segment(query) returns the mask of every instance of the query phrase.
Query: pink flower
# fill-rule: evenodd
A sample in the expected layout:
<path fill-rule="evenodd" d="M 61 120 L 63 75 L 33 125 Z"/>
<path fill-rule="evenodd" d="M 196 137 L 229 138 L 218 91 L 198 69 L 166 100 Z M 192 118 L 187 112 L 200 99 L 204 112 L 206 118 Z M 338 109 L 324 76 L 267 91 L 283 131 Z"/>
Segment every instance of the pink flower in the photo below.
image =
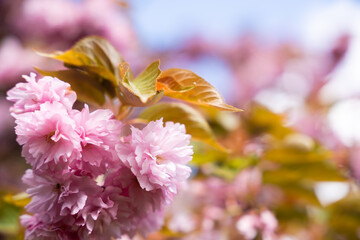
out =
<path fill-rule="evenodd" d="M 91 240 L 92 239 L 101 239 L 103 234 L 108 234 L 109 237 L 103 239 L 110 239 L 111 235 L 113 237 L 120 237 L 123 230 L 122 225 L 130 224 L 132 221 L 117 221 L 117 215 L 120 210 L 122 206 L 127 206 L 122 210 L 125 212 L 132 212 L 128 207 L 129 203 L 130 204 L 128 199 L 121 196 L 122 189 L 113 188 L 111 193 L 105 187 L 99 187 L 103 190 L 96 195 L 90 198 L 86 205 L 79 214 L 77 220 L 75 224 L 81 227 L 79 234 L 86 236 L 92 236 Z M 112 197 L 115 195 L 120 197 Z M 125 214 L 128 216 L 129 214 Z"/>
<path fill-rule="evenodd" d="M 257 215 L 253 214 L 248 214 L 243 216 L 237 221 L 236 226 L 239 232 L 247 239 L 253 239 L 256 237 L 258 230 L 257 232 L 257 228 L 259 224 L 259 219 Z"/>
<path fill-rule="evenodd" d="M 259 214 L 253 213 L 249 213 L 244 215 L 237 221 L 236 226 L 239 232 L 248 240 L 255 239 L 256 236 L 261 233 L 262 239 L 267 240 L 273 240 L 277 239 L 275 234 L 276 228 L 277 230 L 278 223 L 274 215 L 268 210 L 264 210 Z"/>
<path fill-rule="evenodd" d="M 137 232 L 141 232 L 144 236 L 149 232 L 157 229 L 161 226 L 163 217 L 162 212 L 162 207 L 159 203 L 158 198 L 161 197 L 161 191 L 155 190 L 151 192 L 141 189 L 135 177 L 128 168 L 124 167 L 107 175 L 103 185 L 97 186 L 102 190 L 89 195 L 85 205 L 77 214 L 74 224 L 78 229 L 76 230 L 80 239 L 109 239 L 112 237 L 120 238 L 124 233 L 132 237 Z"/>
<path fill-rule="evenodd" d="M 28 112 L 32 112 L 40 109 L 41 104 L 47 102 L 49 103 L 58 102 L 64 105 L 67 110 L 71 110 L 73 104 L 76 100 L 76 93 L 70 90 L 70 85 L 56 78 L 50 77 L 44 77 L 36 81 L 36 73 L 30 73 L 30 76 L 23 75 L 24 79 L 28 82 L 24 83 L 19 83 L 13 88 L 7 92 L 7 100 L 14 102 L 14 106 L 10 109 L 12 113 L 17 114 Z"/>
<path fill-rule="evenodd" d="M 145 236 L 149 233 L 159 230 L 164 223 L 164 214 L 163 210 L 160 210 L 156 211 L 149 211 L 147 215 L 145 217 L 141 218 L 138 224 L 137 225 L 137 232 L 139 233 L 143 236 Z"/>
<path fill-rule="evenodd" d="M 157 189 L 162 189 L 165 199 L 168 204 L 177 192 L 178 185 L 182 183 L 190 176 L 191 170 L 186 164 L 192 159 L 191 155 L 193 154 L 192 146 L 189 145 L 191 136 L 185 133 L 185 126 L 178 123 L 167 122 L 164 128 L 162 119 L 150 123 L 142 130 L 133 127 L 131 135 L 125 138 L 125 143 L 116 145 L 116 149 L 119 157 L 132 172 L 136 177 L 142 189 L 149 191 Z"/>
<path fill-rule="evenodd" d="M 262 174 L 258 168 L 248 168 L 243 170 L 237 175 L 237 176 L 234 181 L 234 185 L 233 190 L 240 199 L 243 200 L 251 199 L 259 193 L 262 183 Z"/>
<path fill-rule="evenodd" d="M 264 211 L 263 210 L 260 214 L 260 218 L 262 226 L 261 226 L 264 240 L 274 240 L 276 239 L 275 234 L 274 234 L 278 226 L 278 222 L 273 213 L 268 210 Z"/>
<path fill-rule="evenodd" d="M 54 0 L 50 2 L 45 0 L 25 0 L 19 9 L 21 16 L 21 22 L 18 18 L 14 18 L 14 26 L 18 31 L 22 35 L 28 39 L 35 38 L 33 39 L 50 40 L 54 40 L 51 43 L 62 41 L 69 41 L 78 36 L 80 30 L 81 16 L 80 17 L 81 10 L 81 6 L 71 1 L 65 0 Z M 35 25 L 39 27 L 32 30 L 25 27 L 22 21 L 30 25 Z"/>
<path fill-rule="evenodd" d="M 17 125 L 15 129 L 18 143 L 23 146 L 22 154 L 34 170 L 27 170 L 22 180 L 28 187 L 27 192 L 32 200 L 25 208 L 34 216 L 23 215 L 20 220 L 26 229 L 26 239 L 102 239 L 119 238 L 124 234 L 132 237 L 138 232 L 144 235 L 161 227 L 163 220 L 163 208 L 165 203 L 169 203 L 177 192 L 177 188 L 189 177 L 191 169 L 185 164 L 191 160 L 192 148 L 190 144 L 190 135 L 185 134 L 185 126 L 168 122 L 164 128 L 162 120 L 152 122 L 142 130 L 132 128 L 132 135 L 125 138 L 125 142 L 120 139 L 122 123 L 115 119 L 110 110 L 97 110 L 91 113 L 87 105 L 80 111 L 71 109 L 77 95 L 68 90 L 69 86 L 56 78 L 43 78 L 36 82 L 34 74 L 26 78 L 28 83 L 19 84 L 8 93 L 8 98 L 14 102 L 13 113 Z"/>
<path fill-rule="evenodd" d="M 74 216 L 84 209 L 85 206 L 89 197 L 99 194 L 102 190 L 100 186 L 96 185 L 95 181 L 87 176 L 78 176 L 72 172 L 68 172 L 61 175 L 49 177 L 44 174 L 38 174 L 28 169 L 23 177 L 23 182 L 29 186 L 27 192 L 32 198 L 30 203 L 26 207 L 27 210 L 32 213 L 42 214 L 47 217 L 49 222 L 54 222 L 59 221 L 63 218 L 71 215 Z"/>
<path fill-rule="evenodd" d="M 32 217 L 24 215 L 21 222 L 26 229 L 26 239 L 102 239 L 119 238 L 124 234 L 130 236 L 134 236 L 137 231 L 143 235 L 160 228 L 163 223 L 163 209 L 158 200 L 161 195 L 161 190 L 154 190 L 150 192 L 140 188 L 136 178 L 128 168 L 123 167 L 107 176 L 103 185 L 97 185 L 91 177 L 87 176 L 78 176 L 76 172 L 68 172 L 56 177 L 49 177 L 35 173 L 31 170 L 27 170 L 22 180 L 29 186 L 27 191 L 32 198 L 30 204 L 26 207 L 28 211 L 36 214 Z"/>
<path fill-rule="evenodd" d="M 161 210 L 162 206 L 160 199 L 163 197 L 161 189 L 156 189 L 149 191 L 144 189 L 140 186 L 136 176 L 131 172 L 132 171 L 124 166 L 116 171 L 108 174 L 104 183 L 104 187 L 108 192 L 108 189 L 116 188 L 121 191 L 121 195 L 128 198 L 132 206 L 137 212 L 136 214 L 140 216 L 145 216 L 149 210 L 152 211 Z"/>
<path fill-rule="evenodd" d="M 80 156 L 80 152 L 81 148 L 79 135 L 75 131 L 75 122 L 69 115 L 67 109 L 61 103 L 57 102 L 50 103 L 46 102 L 40 106 L 40 110 L 17 115 L 16 120 L 17 125 L 15 129 L 16 131 L 18 144 L 23 145 L 22 155 L 26 158 L 28 163 L 32 165 L 36 169 L 45 168 L 49 168 L 53 170 L 56 168 L 59 169 L 59 164 L 66 163 Z"/>
<path fill-rule="evenodd" d="M 58 215 L 57 202 L 61 186 L 57 179 L 47 176 L 41 176 L 36 174 L 31 170 L 27 170 L 24 175 L 22 179 L 25 184 L 28 185 L 27 193 L 32 197 L 31 201 L 26 207 L 27 210 L 32 213 L 39 213 L 48 212 L 52 216 Z"/>
<path fill-rule="evenodd" d="M 30 187 L 26 190 L 32 198 L 26 209 L 39 219 L 41 219 L 41 223 L 32 223 L 31 226 L 26 222 L 22 224 L 27 228 L 27 235 L 41 236 L 49 231 L 53 234 L 58 234 L 52 231 L 58 229 L 66 230 L 65 239 L 109 239 L 112 237 L 119 237 L 124 233 L 132 233 L 133 235 L 139 220 L 137 215 L 135 215 L 129 198 L 122 196 L 123 189 L 115 186 L 107 188 L 99 185 L 89 176 L 78 176 L 76 172 L 68 172 L 56 177 L 52 177 L 36 174 L 31 170 L 27 170 L 22 180 Z M 34 233 L 34 224 L 39 232 Z M 70 236 L 77 236 L 73 238 Z"/>
<path fill-rule="evenodd" d="M 25 239 L 30 240 L 73 240 L 77 239 L 75 232 L 72 233 L 64 231 L 69 228 L 64 228 L 64 226 L 58 223 L 56 224 L 50 223 L 42 218 L 41 220 L 41 215 L 36 214 L 32 216 L 28 215 L 24 215 L 20 216 L 20 223 L 24 226 L 26 230 L 25 235 Z"/>
<path fill-rule="evenodd" d="M 32 70 L 34 65 L 39 66 L 42 62 L 42 58 L 39 56 L 31 49 L 23 47 L 21 43 L 17 38 L 11 37 L 7 37 L 1 41 L 0 46 L 0 62 L 2 63 L 0 66 L 0 89 L 6 89 L 18 82 L 19 75 L 20 75 Z"/>
<path fill-rule="evenodd" d="M 79 235 L 81 239 L 87 239 L 90 235 L 90 239 L 103 239 L 120 238 L 124 233 L 133 236 L 135 233 L 135 229 L 138 221 L 131 205 L 130 199 L 121 195 L 122 190 L 115 188 L 108 188 L 96 198 L 91 199 L 81 213 L 79 218 L 76 224 L 80 226 Z"/>
<path fill-rule="evenodd" d="M 75 110 L 72 116 L 76 123 L 76 127 L 75 130 L 80 137 L 82 149 L 82 158 L 77 160 L 72 167 L 84 170 L 94 175 L 105 174 L 111 164 L 119 167 L 120 161 L 116 161 L 118 158 L 115 152 L 115 144 L 120 141 L 120 138 L 122 123 L 114 118 L 113 113 L 109 110 L 97 110 L 90 113 L 88 105 L 85 105 L 81 112 Z"/>
<path fill-rule="evenodd" d="M 86 36 L 93 35 L 97 35 L 102 36 L 109 40 L 127 59 L 134 59 L 134 55 L 139 55 L 139 44 L 129 18 L 122 12 L 122 8 L 116 1 L 108 0 L 88 0 L 75 2 L 70 0 L 27 0 L 21 2 L 20 6 L 14 6 L 15 11 L 11 11 L 9 20 L 13 30 L 20 38 L 46 46 L 51 46 L 67 48 L 71 46 L 74 42 Z M 37 28 L 30 29 L 23 24 L 25 21 L 28 25 L 37 26 Z M 10 60 L 15 59 L 12 56 Z"/>
<path fill-rule="evenodd" d="M 121 11 L 121 10 L 117 4 L 110 0 L 96 1 L 98 0 L 87 0 L 81 5 L 82 13 L 81 11 L 82 19 L 82 27 L 87 29 L 91 34 L 95 34 L 100 35 L 104 37 L 110 41 L 123 55 L 124 53 L 127 60 L 135 53 L 139 51 L 139 43 L 130 21 Z M 102 19 L 102 21 L 98 21 L 98 19 Z M 114 29 L 118 29 L 115 32 Z"/>

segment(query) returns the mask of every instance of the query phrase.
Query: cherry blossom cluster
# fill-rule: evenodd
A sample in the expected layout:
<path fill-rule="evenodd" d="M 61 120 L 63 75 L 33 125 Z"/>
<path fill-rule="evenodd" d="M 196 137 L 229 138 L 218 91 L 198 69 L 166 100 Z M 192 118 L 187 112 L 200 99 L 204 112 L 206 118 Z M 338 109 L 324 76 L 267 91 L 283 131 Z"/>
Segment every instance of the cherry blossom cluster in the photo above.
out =
<path fill-rule="evenodd" d="M 86 104 L 81 111 L 72 108 L 76 98 L 76 93 L 70 89 L 70 85 L 56 78 L 46 77 L 37 80 L 35 74 L 31 72 L 30 76 L 24 76 L 26 82 L 17 84 L 14 88 L 8 91 L 8 100 L 15 102 L 10 110 L 16 122 L 17 141 L 23 147 L 22 154 L 32 168 L 26 171 L 22 181 L 28 186 L 27 191 L 32 200 L 26 207 L 27 211 L 33 215 L 21 215 L 21 223 L 26 229 L 26 239 L 103 239 L 119 238 L 124 235 L 132 236 L 136 233 L 146 234 L 159 228 L 162 224 L 164 206 L 172 202 L 179 188 L 190 175 L 191 169 L 186 165 L 192 158 L 193 151 L 190 142 L 190 135 L 186 134 L 184 125 L 168 122 L 164 125 L 162 120 L 151 122 L 142 129 L 131 127 L 131 135 L 122 136 L 122 122 L 116 120 L 110 110 L 101 109 L 91 112 Z"/>
<path fill-rule="evenodd" d="M 280 239 L 274 234 L 278 226 L 278 222 L 273 213 L 268 210 L 264 210 L 259 213 L 251 212 L 244 215 L 237 221 L 236 226 L 239 232 L 243 235 L 246 240 L 251 240 L 256 238 L 256 236 L 261 235 L 263 240 L 271 240 Z"/>

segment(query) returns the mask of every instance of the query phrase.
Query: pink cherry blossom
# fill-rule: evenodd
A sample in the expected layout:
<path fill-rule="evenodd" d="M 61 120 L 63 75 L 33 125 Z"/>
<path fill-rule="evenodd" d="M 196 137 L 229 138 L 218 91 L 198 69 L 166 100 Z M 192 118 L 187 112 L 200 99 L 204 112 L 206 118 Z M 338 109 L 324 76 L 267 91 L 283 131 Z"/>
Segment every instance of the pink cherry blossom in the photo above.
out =
<path fill-rule="evenodd" d="M 64 217 L 77 215 L 85 206 L 89 197 L 99 194 L 102 188 L 98 186 L 94 180 L 87 176 L 77 176 L 74 172 L 69 172 L 56 176 L 47 176 L 44 174 L 38 174 L 31 170 L 27 170 L 23 178 L 24 183 L 28 185 L 27 193 L 32 197 L 31 201 L 25 208 L 31 213 L 43 214 L 43 215 L 47 216 L 49 222 L 54 222 L 59 221 Z"/>
<path fill-rule="evenodd" d="M 60 184 L 54 178 L 47 176 L 41 176 L 35 173 L 31 170 L 27 170 L 24 175 L 22 179 L 24 183 L 28 186 L 27 192 L 32 198 L 30 203 L 25 207 L 29 212 L 36 213 L 41 213 L 49 211 L 50 215 L 54 216 L 59 213 L 57 208 L 56 210 L 56 206 L 59 195 L 60 189 Z"/>
<path fill-rule="evenodd" d="M 273 213 L 268 210 L 264 211 L 263 210 L 260 214 L 260 218 L 262 226 L 261 226 L 263 237 L 264 240 L 275 240 L 275 234 L 274 234 L 278 226 L 278 222 Z"/>
<path fill-rule="evenodd" d="M 81 151 L 82 157 L 75 162 L 73 167 L 87 171 L 95 175 L 105 174 L 110 165 L 114 165 L 118 166 L 122 162 L 116 161 L 118 158 L 115 152 L 115 145 L 120 139 L 122 123 L 114 118 L 113 113 L 109 110 L 97 110 L 90 113 L 87 104 L 80 113 L 78 110 L 73 112 L 72 116 L 76 123 L 75 131 L 80 137 L 82 149 Z"/>
<path fill-rule="evenodd" d="M 259 218 L 257 215 L 253 214 L 247 214 L 243 216 L 237 221 L 236 226 L 238 230 L 245 238 L 246 239 L 253 239 L 256 237 L 258 230 L 259 222 Z"/>
<path fill-rule="evenodd" d="M 21 14 L 21 21 L 17 18 L 14 17 L 12 24 L 15 29 L 24 37 L 27 39 L 40 39 L 43 41 L 52 39 L 55 42 L 70 40 L 78 36 L 79 32 L 81 31 L 80 27 L 81 19 L 81 6 L 71 1 L 65 0 L 54 0 L 50 2 L 45 0 L 25 0 L 19 9 L 18 14 Z M 21 22 L 23 21 L 30 25 L 35 25 L 39 27 L 32 30 L 26 27 Z"/>
<path fill-rule="evenodd" d="M 158 210 L 160 211 L 149 211 L 147 215 L 145 217 L 141 218 L 138 224 L 137 223 L 137 227 L 136 231 L 142 235 L 142 236 L 146 236 L 148 233 L 159 230 L 164 223 L 164 211 L 162 210 Z"/>
<path fill-rule="evenodd" d="M 35 236 L 42 236 L 41 233 L 51 226 L 51 229 L 59 229 L 66 230 L 65 236 L 70 239 L 111 239 L 111 237 L 119 237 L 124 233 L 134 233 L 138 219 L 133 217 L 134 216 L 130 200 L 126 197 L 121 196 L 123 189 L 115 187 L 111 188 L 106 188 L 97 184 L 90 176 L 80 176 L 75 172 L 68 172 L 57 177 L 41 176 L 28 169 L 23 179 L 29 187 L 27 191 L 32 198 L 30 204 L 26 207 L 28 211 L 35 214 L 41 221 L 39 232 L 34 232 Z M 27 233 L 32 232 L 32 228 L 25 223 L 22 224 L 27 228 Z"/>
<path fill-rule="evenodd" d="M 26 81 L 26 83 L 18 83 L 15 87 L 8 91 L 7 96 L 7 100 L 14 102 L 14 106 L 11 108 L 11 112 L 15 114 L 19 114 L 27 112 L 32 112 L 40 109 L 41 104 L 45 103 L 45 102 L 49 103 L 58 102 L 64 105 L 67 110 L 70 110 L 76 100 L 76 93 L 70 90 L 70 85 L 56 78 L 50 77 L 44 77 L 36 81 L 36 73 L 30 73 L 30 76 L 23 75 L 23 77 Z"/>
<path fill-rule="evenodd" d="M 16 117 L 17 126 L 15 128 L 18 143 L 23 146 L 22 154 L 26 159 L 28 163 L 32 165 L 35 169 L 46 168 L 54 169 L 55 168 L 54 164 L 59 164 L 68 162 L 75 158 L 79 158 L 81 149 L 79 136 L 75 131 L 75 122 L 69 115 L 67 110 L 64 105 L 58 102 L 51 103 L 47 102 L 40 106 L 40 111 L 28 112 Z"/>
<path fill-rule="evenodd" d="M 129 200 L 121 195 L 122 190 L 118 188 L 113 188 L 107 189 L 103 187 L 99 187 L 103 190 L 96 195 L 89 198 L 89 200 L 86 205 L 78 215 L 78 218 L 75 224 L 81 227 L 79 231 L 80 235 L 88 236 L 92 236 L 92 239 L 98 239 L 107 234 L 108 238 L 113 237 L 120 237 L 123 231 L 122 225 L 126 225 L 131 223 L 131 220 L 127 221 L 117 221 L 117 215 L 119 211 L 124 211 L 125 216 L 129 216 L 131 212 L 131 208 L 128 208 L 129 204 Z M 122 208 L 123 205 L 126 208 Z"/>
<path fill-rule="evenodd" d="M 25 48 L 17 38 L 13 37 L 7 37 L 1 41 L 0 46 L 0 62 L 2 63 L 0 66 L 0 88 L 5 89 L 13 85 L 20 80 L 18 76 L 32 70 L 32 66 L 37 66 L 42 65 L 42 61 L 41 57 L 36 54 L 33 50 L 29 48 Z"/>
<path fill-rule="evenodd" d="M 20 216 L 20 220 L 21 224 L 25 227 L 26 231 L 25 232 L 25 239 L 30 240 L 73 240 L 77 239 L 75 232 L 66 232 L 66 228 L 59 223 L 55 224 L 41 218 L 41 215 L 36 214 L 32 216 L 28 215 L 24 215 Z"/>
<path fill-rule="evenodd" d="M 136 217 L 142 217 L 146 215 L 148 211 L 152 211 L 161 210 L 162 206 L 161 202 L 161 198 L 163 197 L 161 189 L 157 189 L 149 191 L 147 191 L 141 188 L 135 175 L 131 172 L 132 171 L 124 166 L 116 171 L 108 174 L 104 183 L 105 192 L 115 188 L 121 191 L 117 193 L 116 191 L 112 190 L 111 193 L 119 194 L 122 196 L 127 198 L 130 203 Z M 110 194 L 110 198 L 117 198 L 117 195 Z"/>
<path fill-rule="evenodd" d="M 26 0 L 19 6 L 17 6 L 16 11 L 11 12 L 9 22 L 14 32 L 23 39 L 28 41 L 35 40 L 33 42 L 47 46 L 68 47 L 83 37 L 91 35 L 97 35 L 102 36 L 109 40 L 127 59 L 131 58 L 139 52 L 139 44 L 135 32 L 132 27 L 131 22 L 123 12 L 117 1 L 107 0 L 97 1 L 99 0 L 86 0 L 79 2 L 68 0 Z M 28 25 L 37 26 L 37 29 L 30 29 L 23 24 L 25 21 Z"/>
<path fill-rule="evenodd" d="M 85 207 L 79 213 L 75 224 L 81 228 L 78 231 L 82 239 L 89 235 L 91 239 L 110 239 L 110 237 L 120 237 L 124 234 L 131 236 L 138 232 L 144 235 L 161 227 L 163 221 L 162 206 L 158 199 L 162 197 L 161 190 L 154 190 L 149 192 L 141 188 L 138 183 L 136 178 L 128 168 L 122 167 L 116 171 L 112 172 L 107 175 L 103 185 L 101 186 L 102 192 L 95 196 L 89 198 Z"/>
<path fill-rule="evenodd" d="M 118 155 L 125 165 L 130 168 L 133 173 L 136 177 L 142 189 L 149 191 L 157 189 L 162 189 L 165 201 L 169 203 L 177 192 L 177 186 L 189 177 L 191 170 L 186 164 L 193 158 L 191 156 L 193 152 L 192 147 L 189 145 L 190 141 L 190 135 L 186 134 L 184 125 L 177 123 L 167 122 L 164 128 L 162 119 L 157 121 L 151 122 L 142 130 L 133 127 L 131 135 L 125 138 L 125 144 L 117 144 L 116 148 Z"/>
<path fill-rule="evenodd" d="M 126 59 L 132 59 L 134 54 L 139 52 L 139 43 L 136 37 L 135 32 L 132 27 L 131 22 L 123 13 L 122 15 L 121 9 L 114 1 L 110 0 L 105 0 L 101 1 L 95 0 L 86 0 L 81 7 L 82 24 L 83 28 L 89 29 L 89 34 L 95 34 L 100 35 L 104 37 L 110 41 L 121 53 L 125 55 Z M 98 21 L 98 19 L 102 19 L 102 21 Z M 118 31 L 114 31 L 115 28 Z"/>
<path fill-rule="evenodd" d="M 125 234 L 131 237 L 138 233 L 144 236 L 150 232 L 160 228 L 163 223 L 164 206 L 171 202 L 178 189 L 190 175 L 191 170 L 186 164 L 191 160 L 193 151 L 190 145 L 190 135 L 186 135 L 184 125 L 167 122 L 164 127 L 162 120 L 151 122 L 142 130 L 132 128 L 132 134 L 121 139 L 122 123 L 114 118 L 113 113 L 109 110 L 98 110 L 91 112 L 87 105 L 80 111 L 71 108 L 77 96 L 70 91 L 67 84 L 55 78 L 43 78 L 36 82 L 34 74 L 27 78 L 27 83 L 19 84 L 13 89 L 9 91 L 8 98 L 15 103 L 12 111 L 17 123 L 15 128 L 18 143 L 23 146 L 22 154 L 33 168 L 25 173 L 22 181 L 28 186 L 27 191 L 32 201 L 25 207 L 33 216 L 23 215 L 21 221 L 26 230 L 26 239 L 103 239 L 120 238 Z"/>
<path fill-rule="evenodd" d="M 278 223 L 274 215 L 268 210 L 262 210 L 259 214 L 252 212 L 244 215 L 237 221 L 236 226 L 239 232 L 248 240 L 254 239 L 259 234 L 261 234 L 263 240 L 273 240 L 277 239 L 275 232 L 277 228 Z"/>
<path fill-rule="evenodd" d="M 257 168 L 249 168 L 242 170 L 237 176 L 234 181 L 234 185 L 233 189 L 237 196 L 242 200 L 246 200 L 247 198 L 251 198 L 257 195 L 259 192 L 261 188 L 262 182 L 262 175 L 259 169 Z"/>

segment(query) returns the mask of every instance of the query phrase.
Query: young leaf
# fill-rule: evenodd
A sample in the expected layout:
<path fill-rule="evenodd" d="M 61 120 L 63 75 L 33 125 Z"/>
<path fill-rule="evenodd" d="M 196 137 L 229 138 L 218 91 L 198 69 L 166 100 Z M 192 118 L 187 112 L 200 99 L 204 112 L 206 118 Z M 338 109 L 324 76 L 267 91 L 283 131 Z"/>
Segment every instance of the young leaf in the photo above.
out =
<path fill-rule="evenodd" d="M 221 110 L 238 112 L 243 110 L 234 107 L 230 105 L 226 104 L 224 100 L 218 91 L 211 85 L 203 79 L 194 73 L 188 70 L 173 68 L 165 70 L 161 73 L 157 80 L 158 81 L 157 88 L 165 90 L 163 95 L 187 101 L 191 103 L 215 108 Z"/>
<path fill-rule="evenodd" d="M 29 195 L 25 192 L 20 192 L 22 193 L 14 194 L 16 195 L 10 194 L 10 193 L 4 196 L 3 200 L 7 203 L 11 204 L 18 207 L 24 207 L 28 204 L 30 203 L 31 199 Z"/>
<path fill-rule="evenodd" d="M 272 209 L 276 215 L 276 217 L 278 220 L 280 225 L 285 227 L 290 225 L 291 227 L 294 226 L 306 224 L 309 222 L 309 218 L 307 209 L 303 206 L 299 204 L 294 206 L 294 204 L 280 204 L 278 205 Z"/>
<path fill-rule="evenodd" d="M 154 106 L 150 107 L 146 109 L 141 113 L 139 117 L 144 120 L 153 121 L 158 119 L 163 118 L 164 122 L 168 121 L 177 122 L 185 125 L 187 133 L 191 134 L 193 139 L 205 142 L 206 143 L 223 151 L 226 151 L 216 140 L 212 132 L 210 127 L 204 117 L 197 111 L 191 107 L 185 104 L 179 103 L 161 103 Z"/>
<path fill-rule="evenodd" d="M 84 72 L 77 70 L 73 69 L 54 71 L 46 71 L 35 68 L 37 71 L 43 75 L 55 77 L 59 78 L 59 79 L 69 83 L 71 85 L 71 89 L 75 91 L 77 95 L 78 100 L 89 103 L 90 103 L 102 106 L 105 103 L 104 90 L 103 86 L 93 77 Z"/>
<path fill-rule="evenodd" d="M 157 83 L 157 89 L 162 89 L 168 92 L 174 91 L 175 92 L 186 92 L 194 88 L 195 86 L 196 85 L 188 86 L 183 86 L 179 83 L 173 80 L 175 79 L 171 78 L 167 77 L 169 78 L 162 78 L 160 82 L 159 80 Z"/>
<path fill-rule="evenodd" d="M 339 201 L 334 203 L 327 207 L 329 213 L 329 217 L 328 222 L 329 230 L 335 234 L 333 235 L 339 236 L 343 236 L 343 239 L 358 239 L 359 235 L 359 231 L 358 231 L 360 224 L 360 200 L 358 192 L 354 190 L 354 193 L 348 195 L 344 198 Z M 331 239 L 336 239 L 335 237 Z"/>
<path fill-rule="evenodd" d="M 263 181 L 266 183 L 276 184 L 280 184 L 284 182 L 296 182 L 305 181 L 309 182 L 324 181 L 344 181 L 345 179 L 341 172 L 332 164 L 326 161 L 321 162 L 308 162 L 300 163 L 296 164 L 282 165 L 278 168 L 273 170 L 264 171 L 263 176 Z"/>
<path fill-rule="evenodd" d="M 315 162 L 321 162 L 325 160 L 330 158 L 330 153 L 319 147 L 314 147 L 316 148 L 306 151 L 305 151 L 301 149 L 292 148 L 287 146 L 282 145 L 282 146 L 275 147 L 268 149 L 264 152 L 264 158 L 271 161 L 284 164 L 310 163 Z"/>
<path fill-rule="evenodd" d="M 247 109 L 246 113 L 242 116 L 243 120 L 244 127 L 251 135 L 256 136 L 265 134 L 269 134 L 274 137 L 278 139 L 283 139 L 290 134 L 292 134 L 294 131 L 288 127 L 284 126 L 285 122 L 284 116 L 272 112 L 264 106 L 257 104 L 251 104 Z"/>
<path fill-rule="evenodd" d="M 126 88 L 121 86 L 120 85 L 120 90 L 121 92 L 119 97 L 122 103 L 123 103 L 126 105 L 137 107 L 143 107 L 150 106 L 156 103 L 161 99 L 163 95 L 163 91 L 157 91 L 153 97 L 149 98 L 146 102 L 142 102 L 140 98 L 132 92 Z"/>
<path fill-rule="evenodd" d="M 3 201 L 4 200 L 0 200 L 0 233 L 5 234 L 10 234 L 15 235 L 19 230 L 19 218 L 22 208 L 16 206 Z"/>
<path fill-rule="evenodd" d="M 121 93 L 120 98 L 122 102 L 128 105 L 141 107 L 150 105 L 154 104 L 161 99 L 163 94 L 163 90 L 156 91 L 156 79 L 162 71 L 159 68 L 159 61 L 154 61 L 156 62 L 151 63 L 147 68 L 134 79 L 133 79 L 131 74 L 130 69 L 127 63 L 123 63 L 119 65 L 120 73 L 122 80 L 120 86 L 120 91 Z"/>
<path fill-rule="evenodd" d="M 43 53 L 39 53 L 40 55 L 58 60 L 63 61 L 66 66 L 71 68 L 75 67 L 95 74 L 99 76 L 112 82 L 116 86 L 118 85 L 118 81 L 120 77 L 118 66 L 124 60 L 117 51 L 108 41 L 103 38 L 94 36 L 83 38 L 83 39 L 79 41 L 70 49 L 64 52 L 58 51 L 48 54 Z"/>
<path fill-rule="evenodd" d="M 296 202 L 308 203 L 314 205 L 319 206 L 320 204 L 312 186 L 309 186 L 298 181 L 293 182 L 285 181 L 278 184 L 278 186 L 283 190 L 283 194 L 286 196 L 287 200 L 290 200 Z"/>

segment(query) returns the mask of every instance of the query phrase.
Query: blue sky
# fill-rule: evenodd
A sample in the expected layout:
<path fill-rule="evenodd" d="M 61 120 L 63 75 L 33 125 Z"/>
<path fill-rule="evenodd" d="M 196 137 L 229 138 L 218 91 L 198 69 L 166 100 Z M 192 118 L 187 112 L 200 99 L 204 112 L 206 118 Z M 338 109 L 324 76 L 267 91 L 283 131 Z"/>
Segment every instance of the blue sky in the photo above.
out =
<path fill-rule="evenodd" d="M 340 1 L 338 0 L 274 0 L 270 1 L 266 0 L 133 0 L 131 3 L 133 10 L 131 15 L 139 35 L 143 42 L 152 48 L 160 49 L 174 46 L 190 36 L 195 35 L 201 35 L 214 40 L 226 42 L 233 38 L 240 33 L 248 31 L 253 32 L 264 38 L 269 40 L 290 39 L 296 40 L 301 38 L 301 30 L 302 24 L 308 13 L 314 9 L 318 9 L 322 7 Z"/>

